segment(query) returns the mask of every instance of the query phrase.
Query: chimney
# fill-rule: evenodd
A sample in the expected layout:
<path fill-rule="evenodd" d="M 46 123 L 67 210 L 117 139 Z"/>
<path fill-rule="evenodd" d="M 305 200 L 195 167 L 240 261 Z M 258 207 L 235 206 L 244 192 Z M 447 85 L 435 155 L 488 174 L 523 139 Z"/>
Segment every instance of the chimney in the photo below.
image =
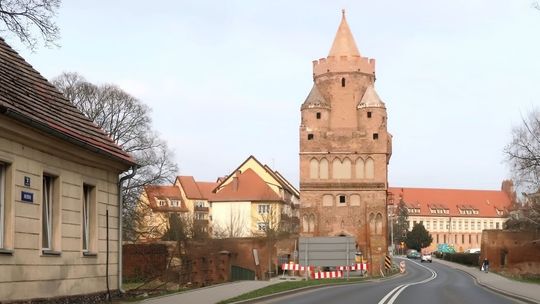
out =
<path fill-rule="evenodd" d="M 233 182 L 233 189 L 234 191 L 238 191 L 239 185 L 239 181 L 238 179 L 241 173 L 240 169 L 239 171 L 238 169 L 234 174 L 232 184 Z"/>

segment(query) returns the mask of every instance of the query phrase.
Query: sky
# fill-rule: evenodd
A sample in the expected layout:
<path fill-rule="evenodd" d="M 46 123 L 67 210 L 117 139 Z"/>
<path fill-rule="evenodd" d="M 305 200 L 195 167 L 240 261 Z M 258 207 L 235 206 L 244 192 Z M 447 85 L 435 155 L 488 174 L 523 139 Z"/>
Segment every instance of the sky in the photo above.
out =
<path fill-rule="evenodd" d="M 182 175 L 193 175 L 197 180 L 211 181 L 232 171 L 250 155 L 280 172 L 296 186 L 299 180 L 299 140 L 300 108 L 312 85 L 312 61 L 327 56 L 341 17 L 341 9 L 345 9 L 348 22 L 362 56 L 377 59 L 375 88 L 387 107 L 389 132 L 393 134 L 393 153 L 389 166 L 389 185 L 395 187 L 499 189 L 503 179 L 511 178 L 503 151 L 511 136 L 511 129 L 520 124 L 522 118 L 540 102 L 540 11 L 532 7 L 533 0 L 373 1 L 366 0 L 304 1 L 103 1 L 63 1 L 56 20 L 61 30 L 60 48 L 40 48 L 32 53 L 9 35 L 6 40 L 46 78 L 51 79 L 65 71 L 77 72 L 93 83 L 115 83 L 151 107 L 154 128 L 173 150 Z"/>

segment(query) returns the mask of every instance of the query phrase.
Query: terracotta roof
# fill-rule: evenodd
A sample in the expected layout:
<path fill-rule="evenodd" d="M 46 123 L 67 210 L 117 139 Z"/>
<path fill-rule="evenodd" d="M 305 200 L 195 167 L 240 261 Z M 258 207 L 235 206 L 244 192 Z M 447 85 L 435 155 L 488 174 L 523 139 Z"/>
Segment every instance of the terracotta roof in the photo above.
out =
<path fill-rule="evenodd" d="M 147 196 L 152 210 L 157 211 L 166 211 L 189 212 L 181 196 L 180 190 L 177 186 L 173 186 L 153 185 L 149 185 L 144 187 Z M 180 203 L 180 207 L 164 206 L 159 206 L 157 200 L 160 199 L 178 200 Z"/>
<path fill-rule="evenodd" d="M 346 19 L 345 15 L 345 11 L 343 9 L 342 14 L 342 19 L 337 31 L 335 38 L 328 56 L 333 56 L 337 57 L 344 56 L 356 56 L 360 57 L 360 52 L 359 52 L 355 41 Z"/>
<path fill-rule="evenodd" d="M 130 165 L 135 165 L 134 161 L 130 155 L 124 151 L 102 130 L 86 117 L 73 105 L 51 84 L 43 77 L 0 37 L 0 112 L 24 123 L 29 124 L 38 129 L 78 145 L 86 149 L 112 157 Z"/>
<path fill-rule="evenodd" d="M 221 188 L 216 188 L 214 196 L 209 200 L 214 202 L 225 201 L 282 201 L 278 194 L 274 192 L 258 174 L 257 174 L 250 168 L 243 172 L 239 173 L 233 178 L 235 179 Z"/>
<path fill-rule="evenodd" d="M 207 200 L 212 194 L 212 190 L 216 187 L 218 183 L 214 182 L 198 182 L 191 176 L 178 176 L 177 179 L 180 183 L 181 186 L 185 193 L 187 198 L 192 199 L 200 199 Z"/>
<path fill-rule="evenodd" d="M 511 200 L 506 192 L 499 190 L 476 190 L 454 189 L 416 188 L 405 188 L 391 187 L 388 191 L 392 197 L 394 205 L 402 199 L 409 208 L 420 208 L 420 213 L 409 214 L 415 216 L 459 216 L 482 217 L 502 217 L 507 216 L 506 212 L 511 206 Z M 432 213 L 430 209 L 447 209 L 449 213 Z M 464 214 L 460 213 L 460 210 L 477 210 L 479 213 Z M 504 215 L 499 213 L 504 211 Z"/>

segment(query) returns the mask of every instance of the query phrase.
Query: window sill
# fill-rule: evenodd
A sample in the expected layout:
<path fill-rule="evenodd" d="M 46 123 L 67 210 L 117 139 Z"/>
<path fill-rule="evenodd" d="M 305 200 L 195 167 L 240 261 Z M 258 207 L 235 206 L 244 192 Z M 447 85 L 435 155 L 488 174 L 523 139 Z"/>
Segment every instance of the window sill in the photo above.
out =
<path fill-rule="evenodd" d="M 0 255 L 13 255 L 14 251 L 9 249 L 0 248 Z"/>
<path fill-rule="evenodd" d="M 44 249 L 42 251 L 42 256 L 61 256 L 61 252 L 59 251 Z"/>
<path fill-rule="evenodd" d="M 83 251 L 83 256 L 86 257 L 97 257 L 97 253 L 95 252 L 93 252 Z"/>

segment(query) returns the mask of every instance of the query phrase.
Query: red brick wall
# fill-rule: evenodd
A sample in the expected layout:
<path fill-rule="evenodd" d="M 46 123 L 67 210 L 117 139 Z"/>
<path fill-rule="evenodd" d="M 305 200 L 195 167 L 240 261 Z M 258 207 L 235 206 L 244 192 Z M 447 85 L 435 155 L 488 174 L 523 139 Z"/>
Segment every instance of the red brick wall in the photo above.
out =
<path fill-rule="evenodd" d="M 124 279 L 145 278 L 152 277 L 165 271 L 168 259 L 168 252 L 166 244 L 156 243 L 151 243 L 149 244 L 124 244 L 122 253 L 123 259 L 122 271 Z"/>
<path fill-rule="evenodd" d="M 490 267 L 494 270 L 501 271 L 516 275 L 540 275 L 540 233 L 536 232 L 517 231 L 483 230 L 482 237 L 481 254 L 480 259 L 483 260 L 486 256 L 490 263 Z"/>

